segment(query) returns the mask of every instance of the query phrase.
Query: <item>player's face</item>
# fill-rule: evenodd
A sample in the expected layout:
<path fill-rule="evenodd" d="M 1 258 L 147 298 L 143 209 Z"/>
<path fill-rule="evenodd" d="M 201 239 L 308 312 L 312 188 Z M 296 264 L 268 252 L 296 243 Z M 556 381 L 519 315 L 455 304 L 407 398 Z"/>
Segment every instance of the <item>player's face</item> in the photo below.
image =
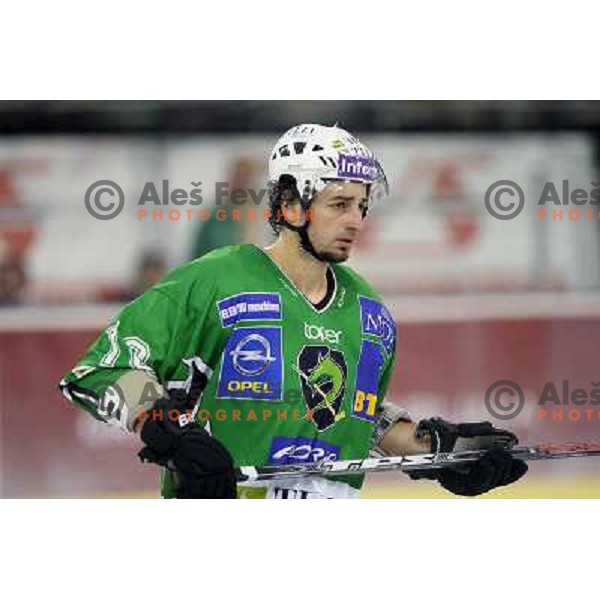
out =
<path fill-rule="evenodd" d="M 312 215 L 309 233 L 310 239 L 315 249 L 322 259 L 329 262 L 342 262 L 348 259 L 351 250 L 357 239 L 363 224 L 363 210 L 368 207 L 367 186 L 359 183 L 333 182 L 315 197 L 311 207 Z"/>

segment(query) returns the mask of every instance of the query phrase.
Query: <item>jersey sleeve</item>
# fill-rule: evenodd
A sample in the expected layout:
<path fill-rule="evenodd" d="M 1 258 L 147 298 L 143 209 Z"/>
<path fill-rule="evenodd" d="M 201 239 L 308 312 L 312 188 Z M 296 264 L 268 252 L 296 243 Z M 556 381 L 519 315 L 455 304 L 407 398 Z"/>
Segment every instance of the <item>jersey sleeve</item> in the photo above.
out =
<path fill-rule="evenodd" d="M 99 419 L 128 429 L 132 421 L 132 402 L 124 400 L 118 383 L 127 374 L 134 372 L 147 375 L 146 381 L 154 381 L 165 387 L 174 380 L 181 379 L 180 387 L 185 384 L 185 372 L 193 365 L 208 378 L 212 370 L 202 359 L 202 341 L 211 339 L 207 333 L 214 325 L 214 283 L 208 280 L 201 283 L 190 279 L 189 269 L 173 275 L 148 291 L 122 309 L 59 384 L 60 389 L 68 400 Z M 144 387 L 143 394 L 133 405 L 142 405 L 147 396 L 157 398 L 157 388 Z M 204 354 L 208 356 L 208 348 L 204 348 Z"/>
<path fill-rule="evenodd" d="M 397 342 L 397 329 L 395 321 L 390 312 L 385 307 L 385 313 L 388 317 L 387 321 L 389 325 L 385 338 L 387 342 L 386 347 L 389 351 L 379 380 L 378 393 L 378 399 L 379 403 L 384 401 L 389 387 L 390 381 L 395 369 L 396 364 Z"/>
<path fill-rule="evenodd" d="M 388 359 L 385 365 L 383 370 L 379 381 L 378 392 L 378 399 L 380 403 L 384 401 L 388 390 L 391 378 L 395 368 L 395 346 L 394 350 L 391 355 Z"/>
<path fill-rule="evenodd" d="M 411 421 L 411 417 L 409 412 L 403 408 L 389 401 L 386 397 L 391 379 L 395 369 L 396 359 L 397 338 L 395 325 L 394 324 L 393 339 L 393 344 L 379 380 L 378 395 L 377 421 L 372 435 L 370 456 L 384 456 L 385 452 L 380 449 L 379 445 L 389 428 L 399 421 Z"/>

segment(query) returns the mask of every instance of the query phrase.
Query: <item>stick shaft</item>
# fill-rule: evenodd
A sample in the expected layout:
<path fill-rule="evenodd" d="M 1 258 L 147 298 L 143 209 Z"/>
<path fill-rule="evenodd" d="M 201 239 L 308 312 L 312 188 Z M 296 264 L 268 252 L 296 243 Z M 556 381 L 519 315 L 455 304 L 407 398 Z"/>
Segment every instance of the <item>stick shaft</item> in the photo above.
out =
<path fill-rule="evenodd" d="M 395 456 L 339 461 L 325 461 L 312 463 L 259 467 L 248 466 L 239 468 L 237 477 L 238 481 L 266 481 L 275 479 L 313 475 L 336 475 L 365 474 L 371 472 L 426 470 L 450 467 L 476 460 L 484 455 L 487 450 L 475 450 L 471 451 L 405 456 Z M 550 443 L 527 447 L 516 447 L 510 450 L 514 458 L 525 460 L 536 460 L 574 458 L 600 456 L 600 440 L 583 442 Z"/>

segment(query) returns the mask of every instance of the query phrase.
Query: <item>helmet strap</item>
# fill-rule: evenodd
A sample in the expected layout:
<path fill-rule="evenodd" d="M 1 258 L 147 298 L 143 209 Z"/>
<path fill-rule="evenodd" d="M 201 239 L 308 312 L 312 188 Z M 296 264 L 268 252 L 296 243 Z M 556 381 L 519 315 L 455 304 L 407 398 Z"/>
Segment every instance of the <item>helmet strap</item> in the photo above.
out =
<path fill-rule="evenodd" d="M 312 257 L 321 262 L 327 262 L 318 254 L 311 241 L 308 233 L 308 229 L 310 224 L 310 220 L 306 219 L 304 224 L 300 226 L 296 226 L 289 223 L 284 216 L 278 222 L 289 230 L 298 234 L 301 247 L 312 256 Z M 307 186 L 304 190 L 304 196 L 300 196 L 297 186 L 297 182 L 295 178 L 293 178 L 295 190 L 295 194 L 300 203 L 300 205 L 305 214 L 310 208 L 313 199 L 310 197 L 306 197 L 306 195 L 312 196 L 312 193 L 308 192 Z"/>
<path fill-rule="evenodd" d="M 300 226 L 296 226 L 289 223 L 284 219 L 280 223 L 288 229 L 298 234 L 300 240 L 300 244 L 303 249 L 320 262 L 325 262 L 319 254 L 318 254 L 311 241 L 308 234 L 309 220 Z"/>

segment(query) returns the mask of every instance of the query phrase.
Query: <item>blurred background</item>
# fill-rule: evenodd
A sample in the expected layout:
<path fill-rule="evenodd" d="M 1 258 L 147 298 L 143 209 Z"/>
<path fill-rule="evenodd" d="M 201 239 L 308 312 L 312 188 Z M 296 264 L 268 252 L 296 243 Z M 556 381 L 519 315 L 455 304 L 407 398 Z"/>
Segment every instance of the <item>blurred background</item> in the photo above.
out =
<path fill-rule="evenodd" d="M 546 182 L 553 182 L 562 198 L 564 184 L 590 192 L 600 187 L 600 103 L 589 101 L 359 101 L 197 101 L 175 102 L 144 101 L 0 101 L 0 360 L 1 494 L 5 497 L 156 497 L 159 477 L 155 468 L 141 465 L 135 455 L 140 443 L 118 430 L 97 422 L 62 399 L 56 385 L 121 306 L 155 283 L 171 268 L 219 246 L 235 243 L 268 243 L 272 238 L 264 220 L 196 219 L 197 210 L 216 208 L 215 182 L 229 182 L 229 189 L 264 189 L 269 151 L 283 131 L 298 123 L 337 124 L 359 135 L 382 160 L 391 188 L 390 197 L 372 210 L 351 264 L 381 292 L 399 324 L 398 366 L 390 388 L 390 399 L 410 409 L 416 418 L 439 413 L 452 420 L 487 420 L 516 430 L 524 444 L 600 437 L 600 405 L 546 404 L 547 417 L 540 416 L 538 400 L 547 382 L 553 382 L 562 398 L 564 384 L 591 392 L 600 388 L 600 205 L 547 205 L 548 214 L 563 208 L 562 217 L 540 219 L 538 201 Z M 533 464 L 525 481 L 491 497 L 600 497 L 600 467 L 596 458 Z M 145 207 L 163 210 L 162 218 L 140 217 L 138 199 L 148 181 L 161 193 L 164 179 L 171 189 L 202 190 L 202 205 L 193 207 L 193 218 L 169 219 L 169 205 Z M 435 485 L 388 474 L 370 478 L 364 497 L 447 497 Z M 497 380 L 513 380 L 525 391 L 525 408 L 512 420 L 493 419 L 483 402 L 486 390 Z M 117 182 L 126 198 L 123 211 L 112 220 L 95 219 L 85 208 L 85 191 L 99 179 Z M 510 220 L 495 219 L 483 202 L 488 188 L 499 180 L 515 181 L 525 193 L 523 212 Z M 568 215 L 573 207 L 581 210 L 578 221 Z M 220 206 L 230 209 L 226 193 Z"/>

